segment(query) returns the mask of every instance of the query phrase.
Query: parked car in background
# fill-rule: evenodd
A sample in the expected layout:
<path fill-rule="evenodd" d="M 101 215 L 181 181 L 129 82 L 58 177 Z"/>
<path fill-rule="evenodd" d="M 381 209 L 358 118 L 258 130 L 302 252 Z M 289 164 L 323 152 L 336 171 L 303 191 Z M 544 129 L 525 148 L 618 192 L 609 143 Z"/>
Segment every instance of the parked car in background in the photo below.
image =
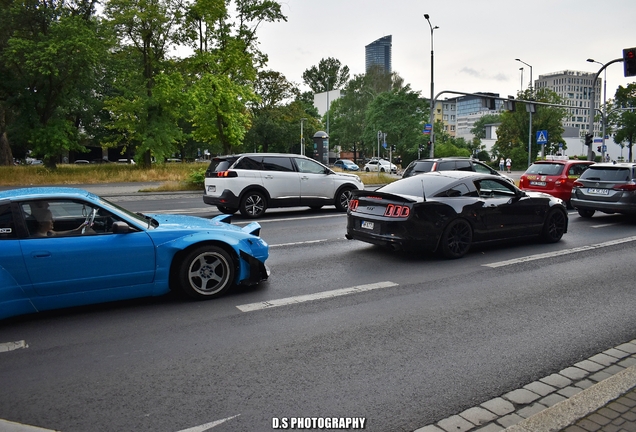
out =
<path fill-rule="evenodd" d="M 589 167 L 573 184 L 570 201 L 572 206 L 578 211 L 579 215 L 585 218 L 591 218 L 597 210 L 609 214 L 618 213 L 636 215 L 636 163 L 597 163 Z"/>
<path fill-rule="evenodd" d="M 466 254 L 473 243 L 536 236 L 550 243 L 559 241 L 568 228 L 568 215 L 563 201 L 546 194 L 522 191 L 500 176 L 463 171 L 444 171 L 426 173 L 398 180 L 373 191 L 354 191 L 347 217 L 347 238 L 387 247 L 393 250 L 416 251 L 439 251 L 445 258 L 458 258 Z"/>
<path fill-rule="evenodd" d="M 265 265 L 269 247 L 259 236 L 260 226 L 256 221 L 243 227 L 231 225 L 227 214 L 211 219 L 189 216 L 133 213 L 82 189 L 57 187 L 41 187 L 0 191 L 0 288 L 0 318 L 53 309 L 165 294 L 171 290 L 180 291 L 195 299 L 216 298 L 238 284 L 253 285 L 267 278 L 269 271 Z"/>
<path fill-rule="evenodd" d="M 133 159 L 129 159 L 121 158 L 117 160 L 117 163 L 124 164 L 130 164 L 134 165 L 136 164 L 134 160 Z"/>
<path fill-rule="evenodd" d="M 470 171 L 500 176 L 513 184 L 515 183 L 513 179 L 505 175 L 500 173 L 482 162 L 474 159 L 463 157 L 446 157 L 442 158 L 429 158 L 419 159 L 410 163 L 404 171 L 402 178 L 405 178 L 427 172 L 442 171 L 451 171 L 455 170 L 462 171 Z"/>
<path fill-rule="evenodd" d="M 352 161 L 347 159 L 339 159 L 334 162 L 334 167 L 337 167 L 345 171 L 357 171 L 359 170 L 359 166 Z"/>
<path fill-rule="evenodd" d="M 89 161 L 88 160 L 84 160 L 78 159 L 79 160 L 75 160 L 74 164 L 89 164 Z"/>
<path fill-rule="evenodd" d="M 205 173 L 205 191 L 203 197 L 205 203 L 216 206 L 221 212 L 231 214 L 240 211 L 243 216 L 250 218 L 261 217 L 268 208 L 279 207 L 307 206 L 313 209 L 319 209 L 325 205 L 335 205 L 338 210 L 346 212 L 352 191 L 364 188 L 363 183 L 356 174 L 337 173 L 324 165 L 305 156 L 294 154 L 253 153 L 237 155 L 214 157 Z"/>
<path fill-rule="evenodd" d="M 372 159 L 365 164 L 364 171 L 369 172 L 384 172 L 397 173 L 397 166 L 389 161 L 382 159 Z"/>
<path fill-rule="evenodd" d="M 594 163 L 593 161 L 579 160 L 571 160 L 566 157 L 548 157 L 548 159 L 534 162 L 525 172 L 520 178 L 519 183 L 520 189 L 528 191 L 544 192 L 564 200 L 569 207 L 571 193 L 574 182 Z"/>

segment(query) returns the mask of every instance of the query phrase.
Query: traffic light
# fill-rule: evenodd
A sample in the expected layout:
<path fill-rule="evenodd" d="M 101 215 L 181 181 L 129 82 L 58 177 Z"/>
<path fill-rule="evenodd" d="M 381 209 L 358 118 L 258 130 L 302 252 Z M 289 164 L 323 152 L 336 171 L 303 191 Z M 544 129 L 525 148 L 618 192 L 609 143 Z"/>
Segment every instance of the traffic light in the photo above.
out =
<path fill-rule="evenodd" d="M 419 145 L 419 149 L 420 151 L 424 149 L 424 146 L 421 142 Z"/>
<path fill-rule="evenodd" d="M 586 134 L 585 135 L 585 145 L 592 145 L 593 141 L 593 135 L 588 133 Z"/>
<path fill-rule="evenodd" d="M 601 146 L 597 146 L 597 151 L 600 152 L 601 152 Z"/>
<path fill-rule="evenodd" d="M 625 77 L 636 76 L 636 47 L 623 50 L 624 74 Z"/>
<path fill-rule="evenodd" d="M 394 145 L 391 146 L 391 151 L 394 152 L 396 151 L 396 146 Z"/>
<path fill-rule="evenodd" d="M 504 108 L 505 110 L 514 112 L 515 110 L 515 104 L 514 97 L 512 96 L 508 96 L 508 100 L 504 101 Z"/>

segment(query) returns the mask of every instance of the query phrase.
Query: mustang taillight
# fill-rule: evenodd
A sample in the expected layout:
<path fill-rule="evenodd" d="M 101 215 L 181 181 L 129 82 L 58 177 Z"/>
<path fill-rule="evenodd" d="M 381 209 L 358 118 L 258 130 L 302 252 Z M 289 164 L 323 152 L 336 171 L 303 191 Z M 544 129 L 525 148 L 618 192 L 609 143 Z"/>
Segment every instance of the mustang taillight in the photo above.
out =
<path fill-rule="evenodd" d="M 628 183 L 626 184 L 618 185 L 612 188 L 612 189 L 620 191 L 636 191 L 636 184 L 634 183 Z"/>
<path fill-rule="evenodd" d="M 238 177 L 238 176 L 237 172 L 233 171 L 219 171 L 221 172 L 217 172 L 216 175 L 218 177 Z"/>
<path fill-rule="evenodd" d="M 405 218 L 409 216 L 410 212 L 410 208 L 407 206 L 388 204 L 385 211 L 384 216 L 392 217 Z"/>
<path fill-rule="evenodd" d="M 353 199 L 349 201 L 348 208 L 351 212 L 353 212 L 357 210 L 359 203 L 358 199 Z"/>

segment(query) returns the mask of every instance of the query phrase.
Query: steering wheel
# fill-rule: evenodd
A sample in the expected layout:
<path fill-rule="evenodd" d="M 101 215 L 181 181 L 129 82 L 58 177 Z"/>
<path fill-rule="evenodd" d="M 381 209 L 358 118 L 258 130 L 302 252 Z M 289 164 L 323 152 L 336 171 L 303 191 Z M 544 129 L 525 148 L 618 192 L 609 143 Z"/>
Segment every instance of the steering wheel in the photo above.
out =
<path fill-rule="evenodd" d="M 81 234 L 85 233 L 87 228 L 92 226 L 97 213 L 97 209 L 93 208 L 91 212 L 87 215 L 85 220 L 83 224 L 82 223 L 83 226 L 81 230 Z"/>

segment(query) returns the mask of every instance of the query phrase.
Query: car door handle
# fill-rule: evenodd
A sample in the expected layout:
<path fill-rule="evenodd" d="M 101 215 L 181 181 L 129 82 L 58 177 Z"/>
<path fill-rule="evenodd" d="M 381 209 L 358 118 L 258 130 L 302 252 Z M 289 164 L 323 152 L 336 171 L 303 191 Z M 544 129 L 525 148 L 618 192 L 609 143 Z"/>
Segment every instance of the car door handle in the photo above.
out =
<path fill-rule="evenodd" d="M 50 255 L 52 254 L 48 251 L 35 251 L 31 253 L 31 256 L 34 258 L 44 258 L 52 256 Z"/>
<path fill-rule="evenodd" d="M 270 174 L 266 175 L 265 174 L 265 179 L 272 179 L 274 178 L 273 175 L 268 175 Z"/>

